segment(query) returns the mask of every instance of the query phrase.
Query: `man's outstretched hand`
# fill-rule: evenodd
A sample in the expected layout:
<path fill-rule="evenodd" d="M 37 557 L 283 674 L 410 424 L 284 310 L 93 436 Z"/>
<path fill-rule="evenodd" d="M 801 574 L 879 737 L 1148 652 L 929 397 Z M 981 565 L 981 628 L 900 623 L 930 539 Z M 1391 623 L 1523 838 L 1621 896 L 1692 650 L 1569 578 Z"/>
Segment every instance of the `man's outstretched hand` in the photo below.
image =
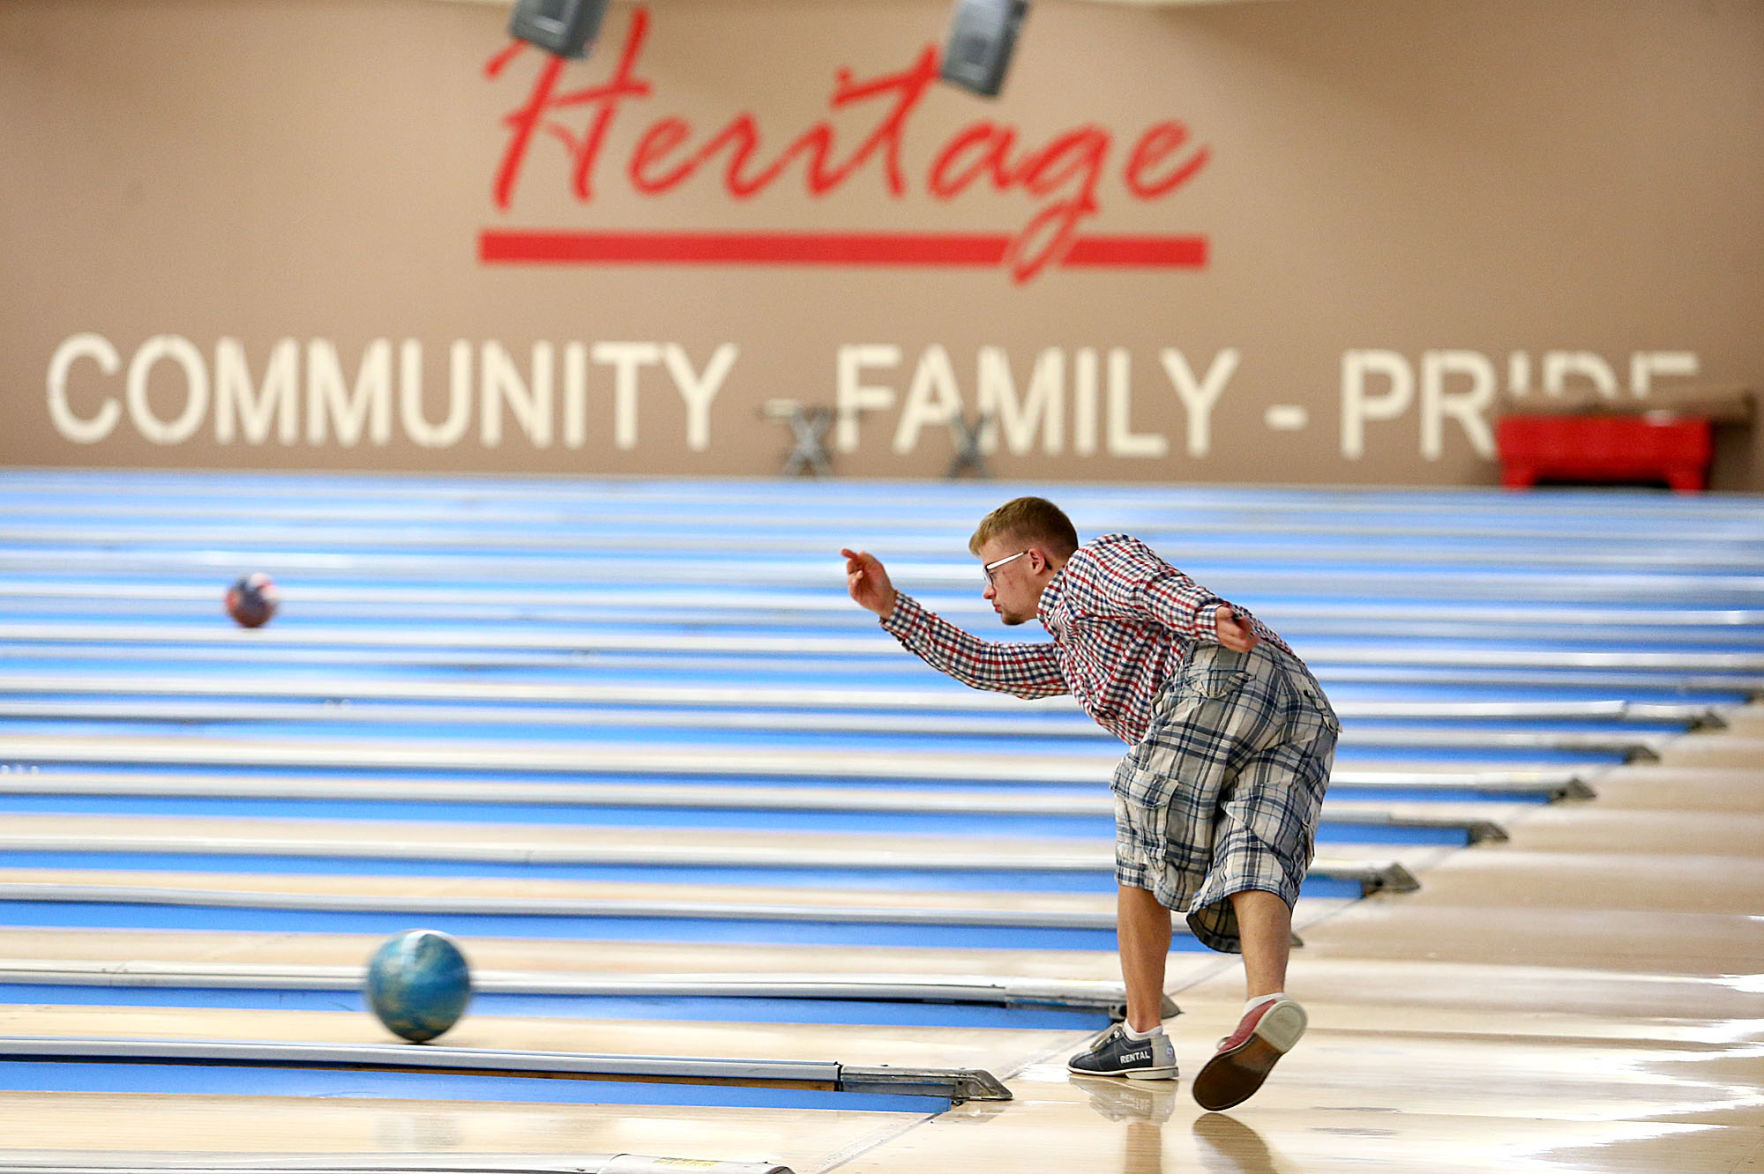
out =
<path fill-rule="evenodd" d="M 884 618 L 890 615 L 895 605 L 897 594 L 881 562 L 868 552 L 856 552 L 850 549 L 842 549 L 841 554 L 845 557 L 848 588 L 851 598 L 861 606 Z"/>
<path fill-rule="evenodd" d="M 1224 647 L 1234 652 L 1249 652 L 1260 642 L 1248 620 L 1236 615 L 1229 604 L 1219 604 L 1215 612 L 1215 625 L 1219 643 Z"/>

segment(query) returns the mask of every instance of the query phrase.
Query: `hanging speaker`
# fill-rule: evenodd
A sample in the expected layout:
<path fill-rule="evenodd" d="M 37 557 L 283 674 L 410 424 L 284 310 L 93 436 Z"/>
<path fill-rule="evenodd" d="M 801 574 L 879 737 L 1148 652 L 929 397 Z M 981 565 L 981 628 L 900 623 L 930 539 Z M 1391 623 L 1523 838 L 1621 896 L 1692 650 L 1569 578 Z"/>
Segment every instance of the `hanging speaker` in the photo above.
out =
<path fill-rule="evenodd" d="M 529 42 L 560 56 L 578 58 L 587 56 L 595 43 L 609 0 L 516 0 L 507 30 L 512 36 Z"/>
<path fill-rule="evenodd" d="M 1028 8 L 1028 0 L 958 0 L 943 51 L 940 71 L 942 79 L 983 96 L 996 97 L 1001 89 L 1020 27 Z"/>

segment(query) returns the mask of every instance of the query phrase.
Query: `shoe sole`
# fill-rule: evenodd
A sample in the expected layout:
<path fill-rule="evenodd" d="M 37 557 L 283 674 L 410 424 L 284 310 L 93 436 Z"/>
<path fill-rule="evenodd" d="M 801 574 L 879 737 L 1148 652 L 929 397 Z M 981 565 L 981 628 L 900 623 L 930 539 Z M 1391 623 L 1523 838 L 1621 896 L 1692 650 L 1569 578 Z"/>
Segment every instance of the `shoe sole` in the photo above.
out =
<path fill-rule="evenodd" d="M 1202 1108 L 1211 1111 L 1221 1111 L 1238 1105 L 1258 1091 L 1276 1062 L 1296 1044 L 1305 1031 L 1308 1020 L 1303 1008 L 1296 1003 L 1283 1003 L 1267 1011 L 1245 1043 L 1230 1051 L 1216 1054 L 1202 1069 L 1193 1082 L 1193 1095 Z"/>
<path fill-rule="evenodd" d="M 1174 1080 L 1179 1076 L 1176 1067 L 1165 1069 L 1150 1069 L 1132 1070 L 1122 1073 L 1128 1080 Z"/>

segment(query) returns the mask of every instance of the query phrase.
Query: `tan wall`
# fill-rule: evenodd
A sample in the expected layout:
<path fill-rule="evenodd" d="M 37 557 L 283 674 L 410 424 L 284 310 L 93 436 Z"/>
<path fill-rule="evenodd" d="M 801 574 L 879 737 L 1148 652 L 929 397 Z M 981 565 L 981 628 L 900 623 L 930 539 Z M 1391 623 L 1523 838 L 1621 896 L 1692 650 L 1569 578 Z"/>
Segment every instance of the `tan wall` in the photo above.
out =
<path fill-rule="evenodd" d="M 843 408 L 836 468 L 847 475 L 938 476 L 953 452 L 946 413 L 989 405 L 1011 425 L 990 461 L 998 475 L 1041 479 L 1490 483 L 1492 418 L 1518 387 L 1632 395 L 1637 385 L 1764 384 L 1764 5 L 1754 0 L 1313 0 L 1152 8 L 1044 0 L 1033 9 L 1002 99 L 991 103 L 911 75 L 944 32 L 947 0 L 666 0 L 613 7 L 596 54 L 562 69 L 558 94 L 605 88 L 644 22 L 628 78 L 645 93 L 547 109 L 500 202 L 517 116 L 549 58 L 530 48 L 504 61 L 506 7 L 410 0 L 12 0 L 0 7 L 0 267 L 7 288 L 0 316 L 0 463 L 768 474 L 787 451 L 787 429 L 760 409 L 778 396 Z M 481 258 L 483 234 L 533 230 L 653 236 L 814 231 L 851 247 L 897 247 L 881 233 L 1011 240 L 1030 275 L 999 264 L 502 263 Z M 811 192 L 805 156 L 736 195 L 726 146 L 666 191 L 642 192 L 744 113 L 760 134 L 748 178 L 819 123 L 832 128 L 831 165 L 856 164 Z M 1204 263 L 1154 267 L 1073 264 L 1118 237 L 1158 250 L 1204 247 Z M 1758 438 L 1725 437 L 1719 484 L 1764 489 Z M 575 173 L 597 113 L 611 109 L 582 192 Z M 889 86 L 834 107 L 836 89 L 882 79 Z M 684 120 L 683 144 L 667 148 L 668 120 Z M 1003 171 L 983 166 L 1003 140 Z"/>

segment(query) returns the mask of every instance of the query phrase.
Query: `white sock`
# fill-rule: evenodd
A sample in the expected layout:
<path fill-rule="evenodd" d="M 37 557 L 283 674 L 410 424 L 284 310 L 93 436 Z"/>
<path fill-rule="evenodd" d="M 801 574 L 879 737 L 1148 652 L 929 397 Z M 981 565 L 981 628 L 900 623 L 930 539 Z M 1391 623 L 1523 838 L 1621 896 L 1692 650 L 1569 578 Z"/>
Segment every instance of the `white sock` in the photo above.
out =
<path fill-rule="evenodd" d="M 1250 999 L 1245 1003 L 1244 1011 L 1246 1014 L 1264 1004 L 1287 997 L 1283 991 L 1274 993 Z"/>
<path fill-rule="evenodd" d="M 1153 1038 L 1162 1034 L 1164 1029 L 1161 1022 L 1151 1029 L 1141 1032 L 1124 1023 L 1123 1025 L 1126 1037 L 1132 1040 L 1141 1041 Z"/>

